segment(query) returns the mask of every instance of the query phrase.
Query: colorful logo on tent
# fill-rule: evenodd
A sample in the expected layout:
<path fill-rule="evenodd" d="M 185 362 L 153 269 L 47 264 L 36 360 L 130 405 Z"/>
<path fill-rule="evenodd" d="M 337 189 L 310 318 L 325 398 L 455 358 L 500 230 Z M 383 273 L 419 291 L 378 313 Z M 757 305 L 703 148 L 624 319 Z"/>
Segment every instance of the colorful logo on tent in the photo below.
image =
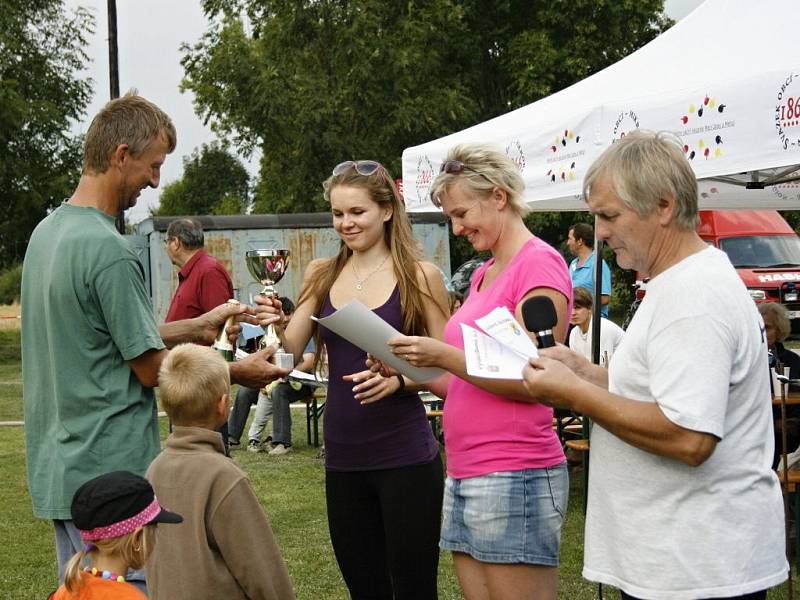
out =
<path fill-rule="evenodd" d="M 417 170 L 417 174 L 415 182 L 418 200 L 422 205 L 427 202 L 434 176 L 434 171 L 433 166 L 427 155 L 424 155 L 418 159 Z"/>
<path fill-rule="evenodd" d="M 520 172 L 524 171 L 526 164 L 526 158 L 520 141 L 517 139 L 506 146 L 505 151 L 507 155 L 515 164 Z"/>
<path fill-rule="evenodd" d="M 615 120 L 612 135 L 612 142 L 622 138 L 627 134 L 639 128 L 639 119 L 637 114 L 633 110 L 621 111 Z"/>
<path fill-rule="evenodd" d="M 581 135 L 577 132 L 569 129 L 565 129 L 556 136 L 548 149 L 546 162 L 548 167 L 546 171 L 545 176 L 550 183 L 569 182 L 576 179 L 576 169 L 579 159 L 587 152 L 581 146 Z"/>
<path fill-rule="evenodd" d="M 680 123 L 688 128 L 677 133 L 684 141 L 683 149 L 685 154 L 690 161 L 701 158 L 705 159 L 718 158 L 723 155 L 723 148 L 724 136 L 722 130 L 735 125 L 735 121 L 727 120 L 727 104 L 707 93 L 696 102 L 690 103 L 679 119 Z"/>
<path fill-rule="evenodd" d="M 784 150 L 793 149 L 800 149 L 800 77 L 791 72 L 781 83 L 777 96 L 774 118 L 776 131 L 780 144 Z"/>

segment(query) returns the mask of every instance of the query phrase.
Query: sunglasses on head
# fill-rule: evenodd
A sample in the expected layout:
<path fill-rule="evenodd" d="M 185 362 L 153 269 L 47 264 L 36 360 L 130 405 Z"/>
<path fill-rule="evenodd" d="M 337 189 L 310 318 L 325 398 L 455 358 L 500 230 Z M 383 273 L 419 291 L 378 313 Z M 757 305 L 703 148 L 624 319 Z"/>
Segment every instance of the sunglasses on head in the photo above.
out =
<path fill-rule="evenodd" d="M 337 176 L 352 168 L 361 176 L 369 176 L 384 168 L 379 162 L 371 160 L 362 160 L 352 161 L 353 160 L 340 163 L 333 168 L 332 175 Z"/>
<path fill-rule="evenodd" d="M 479 171 L 458 160 L 447 160 L 441 164 L 440 173 L 457 174 L 463 173 L 465 171 L 469 171 L 482 177 L 490 183 L 494 184 L 494 182 L 485 175 Z"/>

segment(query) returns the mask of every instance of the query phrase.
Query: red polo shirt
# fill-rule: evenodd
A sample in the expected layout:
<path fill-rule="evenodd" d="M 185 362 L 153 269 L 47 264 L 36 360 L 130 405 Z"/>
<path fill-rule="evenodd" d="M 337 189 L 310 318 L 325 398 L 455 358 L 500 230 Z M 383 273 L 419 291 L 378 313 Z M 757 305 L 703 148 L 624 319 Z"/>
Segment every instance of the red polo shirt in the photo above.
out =
<path fill-rule="evenodd" d="M 197 317 L 234 297 L 231 277 L 220 262 L 199 249 L 186 263 L 180 270 L 178 274 L 179 284 L 172 301 L 165 321 L 168 322 Z"/>

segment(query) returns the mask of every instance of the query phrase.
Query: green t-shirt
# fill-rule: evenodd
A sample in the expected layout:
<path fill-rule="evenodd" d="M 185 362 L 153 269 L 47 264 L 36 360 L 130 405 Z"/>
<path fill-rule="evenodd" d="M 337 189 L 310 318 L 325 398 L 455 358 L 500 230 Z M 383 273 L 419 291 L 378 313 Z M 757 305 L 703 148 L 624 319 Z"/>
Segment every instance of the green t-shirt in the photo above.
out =
<path fill-rule="evenodd" d="M 160 448 L 154 390 L 143 387 L 127 363 L 148 350 L 164 348 L 145 287 L 143 268 L 126 240 L 114 229 L 114 219 L 97 209 L 63 204 L 43 220 L 32 233 L 24 261 L 22 281 L 22 369 L 28 480 L 36 517 L 52 519 L 70 519 L 70 504 L 75 490 L 88 479 L 121 468 L 142 475 Z"/>

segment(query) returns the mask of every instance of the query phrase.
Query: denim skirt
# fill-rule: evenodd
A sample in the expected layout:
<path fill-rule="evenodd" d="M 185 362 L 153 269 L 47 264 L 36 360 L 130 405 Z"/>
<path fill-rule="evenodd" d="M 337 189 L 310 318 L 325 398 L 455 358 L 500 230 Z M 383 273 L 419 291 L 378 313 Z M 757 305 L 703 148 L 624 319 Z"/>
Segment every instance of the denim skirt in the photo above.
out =
<path fill-rule="evenodd" d="M 443 507 L 443 519 L 440 547 L 447 550 L 465 553 L 482 562 L 492 563 L 558 566 L 561 530 L 568 499 L 568 477 L 566 463 L 551 467 L 492 473 L 479 477 L 460 479 L 446 478 Z"/>

